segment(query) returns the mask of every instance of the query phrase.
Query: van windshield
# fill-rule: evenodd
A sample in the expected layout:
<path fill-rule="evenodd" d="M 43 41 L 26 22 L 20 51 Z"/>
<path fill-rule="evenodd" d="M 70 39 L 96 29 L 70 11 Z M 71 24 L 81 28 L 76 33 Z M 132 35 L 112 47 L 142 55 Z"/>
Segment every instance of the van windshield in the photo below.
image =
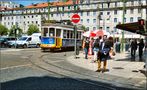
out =
<path fill-rule="evenodd" d="M 22 37 L 18 39 L 21 40 L 23 41 L 27 39 L 27 37 Z"/>

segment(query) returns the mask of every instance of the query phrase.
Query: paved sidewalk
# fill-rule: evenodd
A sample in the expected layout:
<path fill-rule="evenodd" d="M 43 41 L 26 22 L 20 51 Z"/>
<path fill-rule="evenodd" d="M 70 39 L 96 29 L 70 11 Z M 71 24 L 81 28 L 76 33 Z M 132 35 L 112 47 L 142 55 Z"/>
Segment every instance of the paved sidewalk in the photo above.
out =
<path fill-rule="evenodd" d="M 139 71 L 142 70 L 145 63 L 144 62 L 140 62 L 137 60 L 139 60 L 137 56 L 136 61 L 133 61 L 133 62 L 129 59 L 130 57 L 130 53 L 128 52 L 124 52 L 126 53 L 117 53 L 113 59 L 108 60 L 107 66 L 107 70 L 108 68 L 109 70 L 108 72 L 104 72 L 104 74 L 111 75 L 124 78 L 128 79 L 132 79 L 137 80 L 135 79 L 140 79 L 139 85 L 140 84 L 144 84 L 145 86 L 146 82 L 146 76 L 142 73 Z M 93 57 L 87 58 L 89 59 L 84 59 L 84 55 L 81 51 L 80 54 L 77 56 L 80 58 L 75 59 L 74 56 L 68 57 L 68 61 L 73 64 L 80 67 L 91 70 L 95 72 L 97 69 L 97 65 L 98 67 L 97 63 L 91 62 L 93 61 Z M 101 72 L 96 72 L 99 73 L 103 73 Z M 102 62 L 102 66 L 103 68 L 103 64 Z M 138 84 L 137 82 L 136 86 Z"/>

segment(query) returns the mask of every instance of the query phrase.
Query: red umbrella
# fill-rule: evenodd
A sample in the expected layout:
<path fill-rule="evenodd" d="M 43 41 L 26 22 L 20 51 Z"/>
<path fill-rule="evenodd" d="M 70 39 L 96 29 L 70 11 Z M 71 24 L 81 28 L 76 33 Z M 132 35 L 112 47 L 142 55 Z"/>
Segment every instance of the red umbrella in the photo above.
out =
<path fill-rule="evenodd" d="M 96 30 L 91 33 L 97 34 L 95 35 L 99 37 L 100 36 L 108 35 L 107 36 L 111 34 L 109 33 L 104 30 Z"/>
<path fill-rule="evenodd" d="M 86 31 L 88 32 L 84 32 L 83 35 L 83 36 L 88 37 L 95 37 L 96 35 L 96 33 L 94 33 L 91 31 Z"/>

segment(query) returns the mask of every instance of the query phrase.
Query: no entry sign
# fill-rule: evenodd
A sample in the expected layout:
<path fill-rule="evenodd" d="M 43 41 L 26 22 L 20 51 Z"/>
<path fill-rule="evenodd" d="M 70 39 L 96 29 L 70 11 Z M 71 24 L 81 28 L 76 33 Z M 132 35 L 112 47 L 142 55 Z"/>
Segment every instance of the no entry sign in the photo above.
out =
<path fill-rule="evenodd" d="M 78 14 L 74 14 L 71 19 L 72 22 L 74 23 L 78 23 L 80 20 L 80 16 Z"/>

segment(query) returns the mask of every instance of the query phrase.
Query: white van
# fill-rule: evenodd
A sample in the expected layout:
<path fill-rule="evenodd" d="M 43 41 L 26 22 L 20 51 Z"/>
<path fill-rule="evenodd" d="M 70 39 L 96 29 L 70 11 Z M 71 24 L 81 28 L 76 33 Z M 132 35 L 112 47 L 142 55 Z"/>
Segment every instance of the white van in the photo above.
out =
<path fill-rule="evenodd" d="M 41 39 L 41 34 L 39 33 L 35 33 L 30 36 L 24 36 L 20 38 L 16 41 L 16 46 L 19 47 L 27 48 L 28 47 L 40 47 Z"/>

